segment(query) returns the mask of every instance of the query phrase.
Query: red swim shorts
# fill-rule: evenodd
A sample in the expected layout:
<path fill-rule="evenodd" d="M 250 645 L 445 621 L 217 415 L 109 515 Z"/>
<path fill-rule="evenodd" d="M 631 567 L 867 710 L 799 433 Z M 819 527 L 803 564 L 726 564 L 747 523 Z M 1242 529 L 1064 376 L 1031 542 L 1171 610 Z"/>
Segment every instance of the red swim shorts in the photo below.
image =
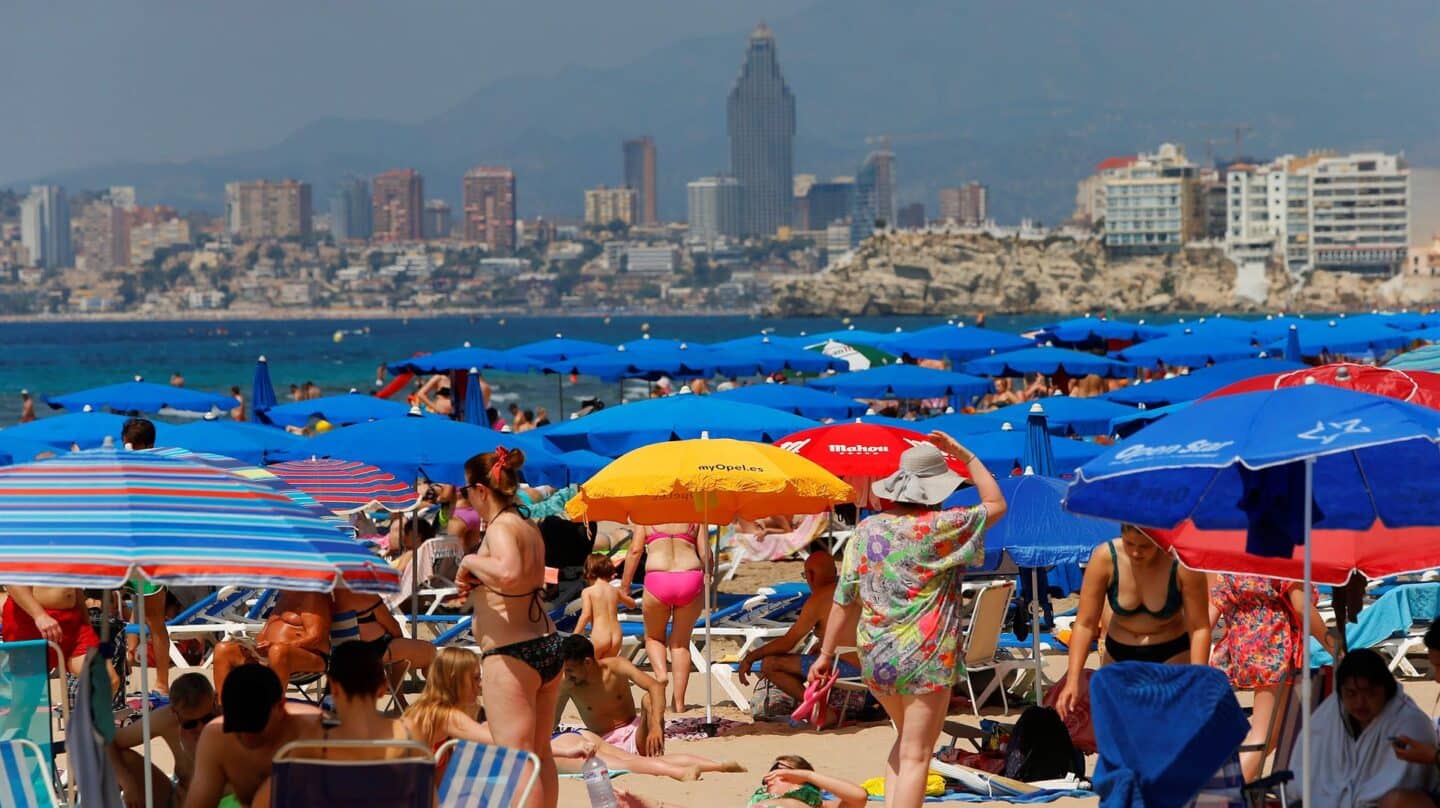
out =
<path fill-rule="evenodd" d="M 62 632 L 62 638 L 59 645 L 66 660 L 84 656 L 90 648 L 99 647 L 99 638 L 90 622 L 88 611 L 81 606 L 70 609 L 46 609 L 47 614 L 59 622 Z M 0 619 L 4 621 L 0 626 L 6 642 L 43 639 L 42 635 L 31 616 L 17 605 L 13 599 L 7 596 Z M 50 664 L 52 670 L 57 664 L 52 650 Z"/>

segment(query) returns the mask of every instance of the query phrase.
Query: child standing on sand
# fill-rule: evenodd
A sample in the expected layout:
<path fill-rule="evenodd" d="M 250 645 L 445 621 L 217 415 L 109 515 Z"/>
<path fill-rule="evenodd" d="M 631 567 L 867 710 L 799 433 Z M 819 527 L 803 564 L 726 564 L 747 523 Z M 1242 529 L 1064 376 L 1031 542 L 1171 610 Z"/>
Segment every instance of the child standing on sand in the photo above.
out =
<path fill-rule="evenodd" d="M 627 593 L 622 592 L 612 584 L 615 572 L 613 564 L 607 556 L 597 553 L 589 555 L 584 565 L 584 578 L 588 585 L 583 591 L 581 596 L 582 608 L 575 631 L 582 632 L 588 626 L 593 626 L 589 635 L 597 660 L 617 656 L 622 643 L 623 637 L 618 616 L 619 603 L 624 603 L 627 608 L 635 608 L 637 602 Z"/>

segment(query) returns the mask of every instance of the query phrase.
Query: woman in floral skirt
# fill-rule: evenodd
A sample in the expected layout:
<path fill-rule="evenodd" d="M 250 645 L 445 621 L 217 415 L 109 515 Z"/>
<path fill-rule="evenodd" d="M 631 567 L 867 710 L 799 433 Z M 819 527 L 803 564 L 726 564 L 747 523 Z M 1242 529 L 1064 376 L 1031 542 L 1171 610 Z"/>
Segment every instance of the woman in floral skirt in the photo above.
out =
<path fill-rule="evenodd" d="M 1315 605 L 1315 592 L 1307 600 L 1300 583 L 1271 578 L 1226 574 L 1208 575 L 1211 626 L 1220 625 L 1223 632 L 1213 647 L 1210 664 L 1226 673 L 1234 688 L 1255 691 L 1250 732 L 1243 743 L 1247 745 L 1266 744 L 1280 686 L 1285 676 L 1300 669 L 1303 609 L 1311 609 L 1312 634 L 1330 654 L 1335 654 L 1335 643 Z M 1243 752 L 1239 757 L 1246 782 L 1257 779 L 1264 760 L 1270 749 Z"/>
<path fill-rule="evenodd" d="M 885 778 L 886 803 L 893 808 L 910 808 L 922 805 L 930 760 L 945 717 L 952 689 L 964 667 L 960 653 L 962 567 L 983 562 L 982 531 L 1006 512 L 1005 500 L 993 476 L 975 455 L 941 432 L 931 432 L 928 443 L 915 446 L 901 456 L 899 471 L 871 486 L 874 495 L 894 505 L 862 521 L 847 547 L 822 648 L 809 676 L 814 682 L 830 675 L 839 638 L 853 627 L 856 631 L 864 681 L 897 727 L 897 738 L 889 753 Z M 942 510 L 939 506 L 963 481 L 947 464 L 946 453 L 963 462 L 981 497 L 979 506 Z"/>

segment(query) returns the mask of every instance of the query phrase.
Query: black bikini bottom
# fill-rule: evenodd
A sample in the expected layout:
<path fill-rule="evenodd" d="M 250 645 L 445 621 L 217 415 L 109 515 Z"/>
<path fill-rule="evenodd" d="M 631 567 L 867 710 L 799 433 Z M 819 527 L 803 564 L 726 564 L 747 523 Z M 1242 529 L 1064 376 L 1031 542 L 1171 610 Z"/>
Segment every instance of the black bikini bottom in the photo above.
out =
<path fill-rule="evenodd" d="M 483 653 L 482 658 L 498 655 L 512 657 L 528 665 L 538 673 L 543 683 L 551 680 L 560 673 L 563 666 L 563 658 L 561 654 L 562 637 L 557 632 L 543 636 L 494 648 Z"/>
<path fill-rule="evenodd" d="M 1136 661 L 1162 663 L 1181 653 L 1190 650 L 1190 638 L 1188 634 L 1182 634 L 1171 640 L 1156 644 L 1138 645 L 1123 643 L 1107 637 L 1105 644 L 1106 653 L 1115 661 Z"/>

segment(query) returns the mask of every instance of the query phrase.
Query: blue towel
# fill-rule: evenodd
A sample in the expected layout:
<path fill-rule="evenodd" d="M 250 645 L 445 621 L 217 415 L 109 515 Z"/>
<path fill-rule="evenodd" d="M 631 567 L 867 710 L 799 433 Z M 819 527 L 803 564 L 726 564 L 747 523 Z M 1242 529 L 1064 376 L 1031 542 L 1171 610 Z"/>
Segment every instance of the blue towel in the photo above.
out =
<path fill-rule="evenodd" d="M 1231 758 L 1250 728 L 1225 675 L 1216 669 L 1201 666 L 1122 662 L 1099 669 L 1089 681 L 1093 722 L 1100 755 L 1093 780 L 1103 808 L 1178 808 L 1194 797 Z"/>
<path fill-rule="evenodd" d="M 1298 498 L 1295 494 L 1304 490 L 1305 464 L 1297 462 L 1260 469 L 1238 468 L 1244 494 L 1238 506 L 1248 515 L 1248 527 L 1246 552 L 1260 556 L 1290 558 L 1295 548 L 1304 544 L 1304 511 L 1293 505 Z M 1311 497 L 1312 519 L 1317 525 L 1324 516 Z"/>
<path fill-rule="evenodd" d="M 1347 647 L 1353 649 L 1374 647 L 1389 639 L 1406 635 L 1414 625 L 1430 622 L 1440 613 L 1440 581 L 1399 585 L 1383 595 L 1374 603 L 1365 607 L 1357 622 L 1346 626 Z M 1311 637 L 1310 642 L 1311 668 L 1333 664 L 1333 658 Z"/>

